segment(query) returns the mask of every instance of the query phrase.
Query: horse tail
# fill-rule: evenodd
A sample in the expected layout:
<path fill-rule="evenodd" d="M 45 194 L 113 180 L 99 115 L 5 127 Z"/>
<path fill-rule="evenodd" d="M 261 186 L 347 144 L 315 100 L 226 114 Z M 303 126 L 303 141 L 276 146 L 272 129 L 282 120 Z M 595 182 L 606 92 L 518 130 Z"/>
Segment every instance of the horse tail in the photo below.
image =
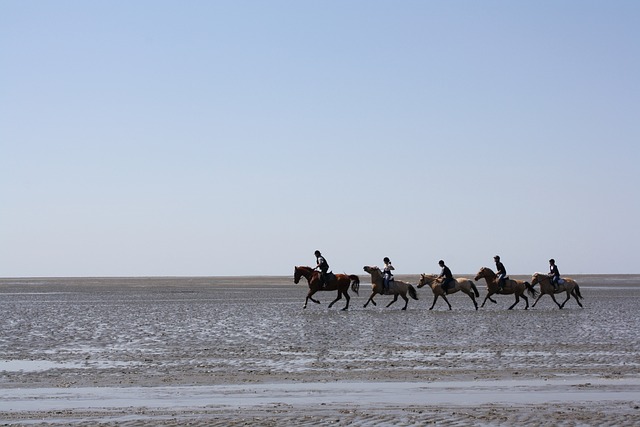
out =
<path fill-rule="evenodd" d="M 408 284 L 408 292 L 411 298 L 415 299 L 413 300 L 418 300 L 418 298 L 416 290 L 411 284 Z"/>
<path fill-rule="evenodd" d="M 359 277 L 356 275 L 349 275 L 349 277 L 351 281 L 351 287 L 352 291 L 358 294 L 360 282 Z"/>
<path fill-rule="evenodd" d="M 475 297 L 479 297 L 480 296 L 479 292 L 477 288 L 473 282 L 471 282 L 471 287 L 475 294 Z"/>
<path fill-rule="evenodd" d="M 537 292 L 535 288 L 528 282 L 525 281 L 524 283 L 531 297 L 535 297 L 537 296 Z"/>
<path fill-rule="evenodd" d="M 580 299 L 583 299 L 582 295 L 581 295 L 579 287 L 577 283 L 576 283 L 574 288 L 574 292 L 576 296 Z"/>

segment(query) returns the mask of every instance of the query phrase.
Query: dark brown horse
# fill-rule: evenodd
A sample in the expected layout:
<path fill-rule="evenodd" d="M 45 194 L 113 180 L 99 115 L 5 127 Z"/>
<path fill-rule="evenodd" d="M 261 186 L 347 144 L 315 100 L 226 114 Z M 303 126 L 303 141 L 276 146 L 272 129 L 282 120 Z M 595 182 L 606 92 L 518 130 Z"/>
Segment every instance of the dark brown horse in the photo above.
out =
<path fill-rule="evenodd" d="M 305 309 L 309 300 L 317 304 L 321 302 L 312 297 L 317 291 L 338 291 L 337 298 L 329 304 L 330 308 L 344 296 L 346 300 L 346 306 L 341 310 L 347 310 L 349 306 L 350 298 L 348 294 L 349 285 L 351 284 L 351 289 L 358 295 L 360 281 L 358 276 L 354 275 L 338 274 L 331 274 L 328 281 L 324 287 L 321 287 L 319 273 L 312 268 L 307 266 L 295 266 L 294 271 L 294 283 L 298 284 L 302 276 L 308 280 L 309 291 L 306 297 L 304 307 Z"/>
<path fill-rule="evenodd" d="M 525 310 L 529 308 L 528 298 L 524 295 L 525 289 L 533 297 L 537 296 L 537 292 L 529 282 L 511 279 L 505 280 L 504 288 L 500 291 L 497 280 L 497 276 L 489 267 L 482 267 L 474 279 L 476 281 L 484 278 L 487 285 L 487 294 L 481 306 L 483 308 L 488 298 L 493 303 L 497 302 L 490 297 L 495 294 L 515 294 L 515 303 L 509 307 L 509 310 L 513 309 L 519 302 L 520 298 L 524 298 L 526 305 Z"/>
<path fill-rule="evenodd" d="M 532 306 L 533 309 L 543 295 L 548 293 L 561 310 L 572 295 L 580 307 L 583 307 L 580 301 L 582 298 L 578 284 L 573 279 L 567 278 L 561 279 L 563 284 L 558 284 L 557 291 L 553 286 L 548 275 L 543 273 L 534 273 L 532 277 L 532 287 L 540 283 L 540 296 L 535 301 Z M 561 304 L 556 300 L 554 294 L 566 292 L 566 300 Z"/>

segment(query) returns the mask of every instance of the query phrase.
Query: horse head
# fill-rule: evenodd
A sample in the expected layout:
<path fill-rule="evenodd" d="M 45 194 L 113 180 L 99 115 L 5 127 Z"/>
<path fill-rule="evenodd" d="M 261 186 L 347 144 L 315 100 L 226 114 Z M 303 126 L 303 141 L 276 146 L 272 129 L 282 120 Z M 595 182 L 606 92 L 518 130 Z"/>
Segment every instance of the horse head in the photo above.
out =
<path fill-rule="evenodd" d="M 380 269 L 376 266 L 364 266 L 363 270 L 368 273 L 372 276 L 372 281 L 375 280 L 382 280 L 382 273 Z"/>
<path fill-rule="evenodd" d="M 294 269 L 294 283 L 297 284 L 298 284 L 302 275 L 302 273 L 298 266 L 295 266 Z"/>
<path fill-rule="evenodd" d="M 295 266 L 294 269 L 294 284 L 298 284 L 302 276 L 303 277 L 304 277 L 309 281 L 313 270 L 309 267 L 299 266 Z"/>
<path fill-rule="evenodd" d="M 484 278 L 488 280 L 493 280 L 491 279 L 495 278 L 495 274 L 490 268 L 486 267 L 482 267 L 478 272 L 475 277 L 474 280 L 476 281 L 481 279 Z"/>
<path fill-rule="evenodd" d="M 436 281 L 437 276 L 434 275 L 424 274 L 425 273 L 421 274 L 420 280 L 417 286 L 419 288 L 421 288 L 426 285 L 432 286 L 431 285 L 435 279 Z"/>
<path fill-rule="evenodd" d="M 364 265 L 363 270 L 370 274 L 373 274 L 377 272 L 381 274 L 381 270 L 376 266 L 365 266 Z"/>
<path fill-rule="evenodd" d="M 531 286 L 533 286 L 541 282 L 540 277 L 540 276 L 544 274 L 542 273 L 537 272 L 532 275 Z"/>

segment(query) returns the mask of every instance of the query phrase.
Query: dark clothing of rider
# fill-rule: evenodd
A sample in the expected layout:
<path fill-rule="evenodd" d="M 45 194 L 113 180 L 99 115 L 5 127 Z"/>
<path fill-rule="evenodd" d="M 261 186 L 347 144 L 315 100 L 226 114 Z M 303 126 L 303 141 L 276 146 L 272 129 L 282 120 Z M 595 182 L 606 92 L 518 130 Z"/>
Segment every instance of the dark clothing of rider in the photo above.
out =
<path fill-rule="evenodd" d="M 383 294 L 384 294 L 388 291 L 390 286 L 390 282 L 393 281 L 393 275 L 391 271 L 395 269 L 391 263 L 392 262 L 388 259 L 390 258 L 385 257 L 383 261 L 385 266 L 383 270 Z"/>
<path fill-rule="evenodd" d="M 560 276 L 560 274 L 557 265 L 555 265 L 555 262 L 550 262 L 550 271 L 549 275 L 551 282 L 554 287 L 555 290 L 557 290 L 559 282 Z"/>
<path fill-rule="evenodd" d="M 320 269 L 320 282 L 323 287 L 325 286 L 327 277 L 327 273 L 329 269 L 329 265 L 326 260 L 321 254 L 318 250 L 315 252 L 317 264 L 316 269 Z"/>
<path fill-rule="evenodd" d="M 506 269 L 503 264 L 498 257 L 495 260 L 497 271 L 497 278 L 498 282 L 499 290 L 502 290 L 504 286 L 504 282 L 507 275 Z"/>
<path fill-rule="evenodd" d="M 442 283 L 441 287 L 446 294 L 446 292 L 448 287 L 448 283 L 452 281 L 453 277 L 451 272 L 449 268 L 443 263 L 441 263 L 442 268 L 441 273 L 438 277 L 443 279 L 443 283 Z"/>

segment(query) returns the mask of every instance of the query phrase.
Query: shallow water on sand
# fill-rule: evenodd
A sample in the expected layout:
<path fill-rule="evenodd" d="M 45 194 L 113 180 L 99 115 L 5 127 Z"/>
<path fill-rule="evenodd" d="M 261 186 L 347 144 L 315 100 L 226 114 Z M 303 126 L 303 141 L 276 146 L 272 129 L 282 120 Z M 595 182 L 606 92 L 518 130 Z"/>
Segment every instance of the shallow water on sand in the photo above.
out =
<path fill-rule="evenodd" d="M 581 288 L 584 308 L 579 308 L 572 298 L 562 311 L 545 295 L 534 309 L 524 310 L 524 301 L 510 311 L 506 309 L 514 302 L 513 296 L 496 296 L 497 304 L 490 303 L 476 312 L 469 297 L 460 293 L 448 297 L 454 309 L 450 312 L 441 300 L 431 312 L 432 294 L 428 288 L 418 289 L 419 301 L 410 300 L 407 311 L 401 311 L 402 299 L 385 309 L 391 296 L 376 296 L 377 306 L 362 307 L 371 290 L 367 275 L 361 275 L 360 296 L 352 293 L 349 311 L 341 311 L 344 299 L 327 309 L 336 292 L 319 292 L 321 304 L 302 309 L 307 289 L 305 280 L 296 286 L 289 277 L 208 278 L 0 279 L 0 383 L 4 389 L 40 388 L 143 387 L 166 387 L 347 381 L 352 383 L 520 380 L 580 381 L 590 379 L 634 381 L 640 379 L 640 276 L 574 276 Z M 478 282 L 481 303 L 486 293 L 484 283 Z M 398 277 L 416 283 L 417 276 Z M 0 410 L 11 411 L 5 404 Z"/>

